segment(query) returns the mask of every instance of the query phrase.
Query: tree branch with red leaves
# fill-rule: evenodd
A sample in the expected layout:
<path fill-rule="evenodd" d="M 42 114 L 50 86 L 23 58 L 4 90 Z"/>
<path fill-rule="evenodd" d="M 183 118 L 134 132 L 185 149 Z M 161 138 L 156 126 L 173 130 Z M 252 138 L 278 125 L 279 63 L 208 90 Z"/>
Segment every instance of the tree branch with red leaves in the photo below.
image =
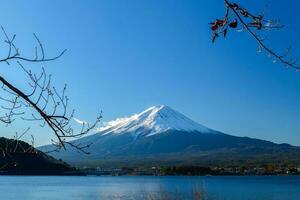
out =
<path fill-rule="evenodd" d="M 290 51 L 292 49 L 288 48 L 283 54 L 278 53 L 271 48 L 265 44 L 265 37 L 261 37 L 260 34 L 263 31 L 268 31 L 274 29 L 278 30 L 284 28 L 284 26 L 280 24 L 280 20 L 267 20 L 263 14 L 257 14 L 259 15 L 254 14 L 247 9 L 243 7 L 236 3 L 232 3 L 227 0 L 224 0 L 225 4 L 225 15 L 220 19 L 216 19 L 214 22 L 210 23 L 212 32 L 212 42 L 215 42 L 217 38 L 222 37 L 226 37 L 229 31 L 239 29 L 244 30 L 250 34 L 254 40 L 258 43 L 259 47 L 259 51 L 265 51 L 273 60 L 273 62 L 279 62 L 283 64 L 287 67 L 293 68 L 298 71 L 300 67 L 297 63 L 297 59 L 292 59 L 294 58 L 289 57 Z"/>

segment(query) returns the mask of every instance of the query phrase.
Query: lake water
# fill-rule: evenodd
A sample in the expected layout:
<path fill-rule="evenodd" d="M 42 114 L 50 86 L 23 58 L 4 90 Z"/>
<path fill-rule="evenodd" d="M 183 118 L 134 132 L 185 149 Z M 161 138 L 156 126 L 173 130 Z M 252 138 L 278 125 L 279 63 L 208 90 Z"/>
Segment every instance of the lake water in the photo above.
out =
<path fill-rule="evenodd" d="M 230 176 L 222 177 L 145 177 L 136 177 L 125 176 L 119 177 L 80 177 L 44 176 L 0 176 L 0 199 L 7 200 L 100 200 L 104 199 L 115 200 L 133 200 L 144 199 L 147 197 L 164 194 L 180 196 L 184 199 L 191 199 L 192 191 L 197 191 L 201 190 L 213 200 L 296 200 L 300 199 L 300 176 L 262 176 L 234 177 Z"/>

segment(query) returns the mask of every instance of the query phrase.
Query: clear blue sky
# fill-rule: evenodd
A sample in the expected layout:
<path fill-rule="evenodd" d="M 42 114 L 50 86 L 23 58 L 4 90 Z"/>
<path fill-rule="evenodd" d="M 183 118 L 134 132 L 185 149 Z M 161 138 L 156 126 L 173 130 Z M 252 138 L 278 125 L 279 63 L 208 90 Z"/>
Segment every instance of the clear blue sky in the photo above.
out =
<path fill-rule="evenodd" d="M 300 146 L 300 74 L 273 63 L 266 55 L 257 53 L 257 44 L 245 33 L 229 32 L 227 40 L 219 40 L 212 45 L 208 23 L 224 14 L 223 0 L 163 0 L 98 0 L 75 1 L 71 0 L 32 1 L 10 0 L 1 2 L 0 13 L 0 22 L 8 32 L 17 34 L 17 41 L 24 53 L 33 53 L 34 41 L 31 33 L 36 33 L 44 43 L 47 55 L 52 55 L 65 48 L 69 50 L 62 59 L 43 65 L 52 74 L 57 86 L 69 85 L 69 95 L 80 119 L 91 121 L 101 109 L 105 121 L 139 112 L 150 106 L 158 104 L 166 104 L 181 112 L 198 122 L 211 128 L 235 135 L 255 137 L 281 143 L 286 142 Z M 270 34 L 268 43 L 279 51 L 292 44 L 295 57 L 300 58 L 299 0 L 286 1 L 283 5 L 282 1 L 260 0 L 251 1 L 241 0 L 241 4 L 259 12 L 268 4 L 268 17 L 273 18 L 280 18 L 286 26 L 284 30 Z M 1 72 L 22 88 L 25 81 L 3 64 Z M 51 132 L 47 128 L 35 133 L 38 144 L 48 144 Z M 9 136 L 15 131 L 12 127 L 1 127 L 2 135 Z M 33 68 L 40 69 L 40 65 L 34 65 Z M 18 128 L 26 125 L 18 124 Z"/>

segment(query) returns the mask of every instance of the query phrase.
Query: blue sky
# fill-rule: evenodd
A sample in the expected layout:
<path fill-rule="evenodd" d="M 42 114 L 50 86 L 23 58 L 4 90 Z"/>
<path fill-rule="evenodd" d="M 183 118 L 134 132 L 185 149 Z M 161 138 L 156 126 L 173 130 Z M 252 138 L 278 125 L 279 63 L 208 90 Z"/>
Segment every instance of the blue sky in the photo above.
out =
<path fill-rule="evenodd" d="M 24 53 L 32 54 L 34 45 L 32 33 L 36 33 L 44 43 L 47 55 L 53 55 L 67 47 L 68 51 L 64 57 L 56 61 L 40 65 L 26 66 L 39 70 L 42 65 L 52 74 L 58 87 L 65 83 L 69 85 L 68 91 L 72 106 L 76 108 L 78 118 L 91 121 L 101 109 L 105 121 L 142 111 L 151 105 L 166 104 L 204 125 L 233 135 L 246 136 L 300 145 L 300 74 L 275 63 L 264 54 L 257 53 L 257 45 L 247 33 L 230 32 L 226 40 L 218 40 L 216 44 L 211 44 L 211 35 L 208 23 L 224 14 L 223 0 L 192 0 L 188 1 L 180 0 L 149 1 L 143 0 L 99 0 L 75 1 L 71 0 L 31 1 L 10 0 L 2 2 L 0 9 L 0 22 L 8 32 L 17 34 L 17 41 Z M 271 18 L 279 18 L 286 26 L 284 30 L 269 33 L 268 44 L 280 51 L 292 44 L 294 56 L 300 58 L 299 19 L 299 1 L 291 0 L 284 4 L 278 1 L 264 0 L 247 1 L 241 0 L 241 4 L 260 13 L 268 3 L 267 16 Z M 25 86 L 22 76 L 15 72 L 13 67 L 2 65 L 2 74 L 21 88 Z M 30 130 L 35 135 L 38 144 L 47 144 L 52 135 L 48 129 Z M 20 122 L 13 127 L 1 127 L 4 136 L 10 136 L 18 129 L 28 125 Z M 1 54 L 6 50 L 1 48 Z"/>

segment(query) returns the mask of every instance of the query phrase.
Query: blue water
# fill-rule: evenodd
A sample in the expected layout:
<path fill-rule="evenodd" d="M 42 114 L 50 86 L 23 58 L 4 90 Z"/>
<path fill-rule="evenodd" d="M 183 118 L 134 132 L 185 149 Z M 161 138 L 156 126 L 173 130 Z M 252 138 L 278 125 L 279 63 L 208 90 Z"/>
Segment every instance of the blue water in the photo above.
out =
<path fill-rule="evenodd" d="M 162 194 L 166 194 L 169 196 L 179 196 L 183 199 L 191 199 L 192 191 L 201 191 L 213 200 L 300 200 L 300 176 L 265 176 L 233 177 L 229 176 L 223 177 L 132 177 L 128 176 L 120 177 L 81 177 L 43 176 L 0 176 L 0 199 L 7 200 L 13 199 L 16 200 L 99 200 L 103 199 L 116 200 L 132 200 L 145 199 L 150 196 L 155 199 Z"/>

